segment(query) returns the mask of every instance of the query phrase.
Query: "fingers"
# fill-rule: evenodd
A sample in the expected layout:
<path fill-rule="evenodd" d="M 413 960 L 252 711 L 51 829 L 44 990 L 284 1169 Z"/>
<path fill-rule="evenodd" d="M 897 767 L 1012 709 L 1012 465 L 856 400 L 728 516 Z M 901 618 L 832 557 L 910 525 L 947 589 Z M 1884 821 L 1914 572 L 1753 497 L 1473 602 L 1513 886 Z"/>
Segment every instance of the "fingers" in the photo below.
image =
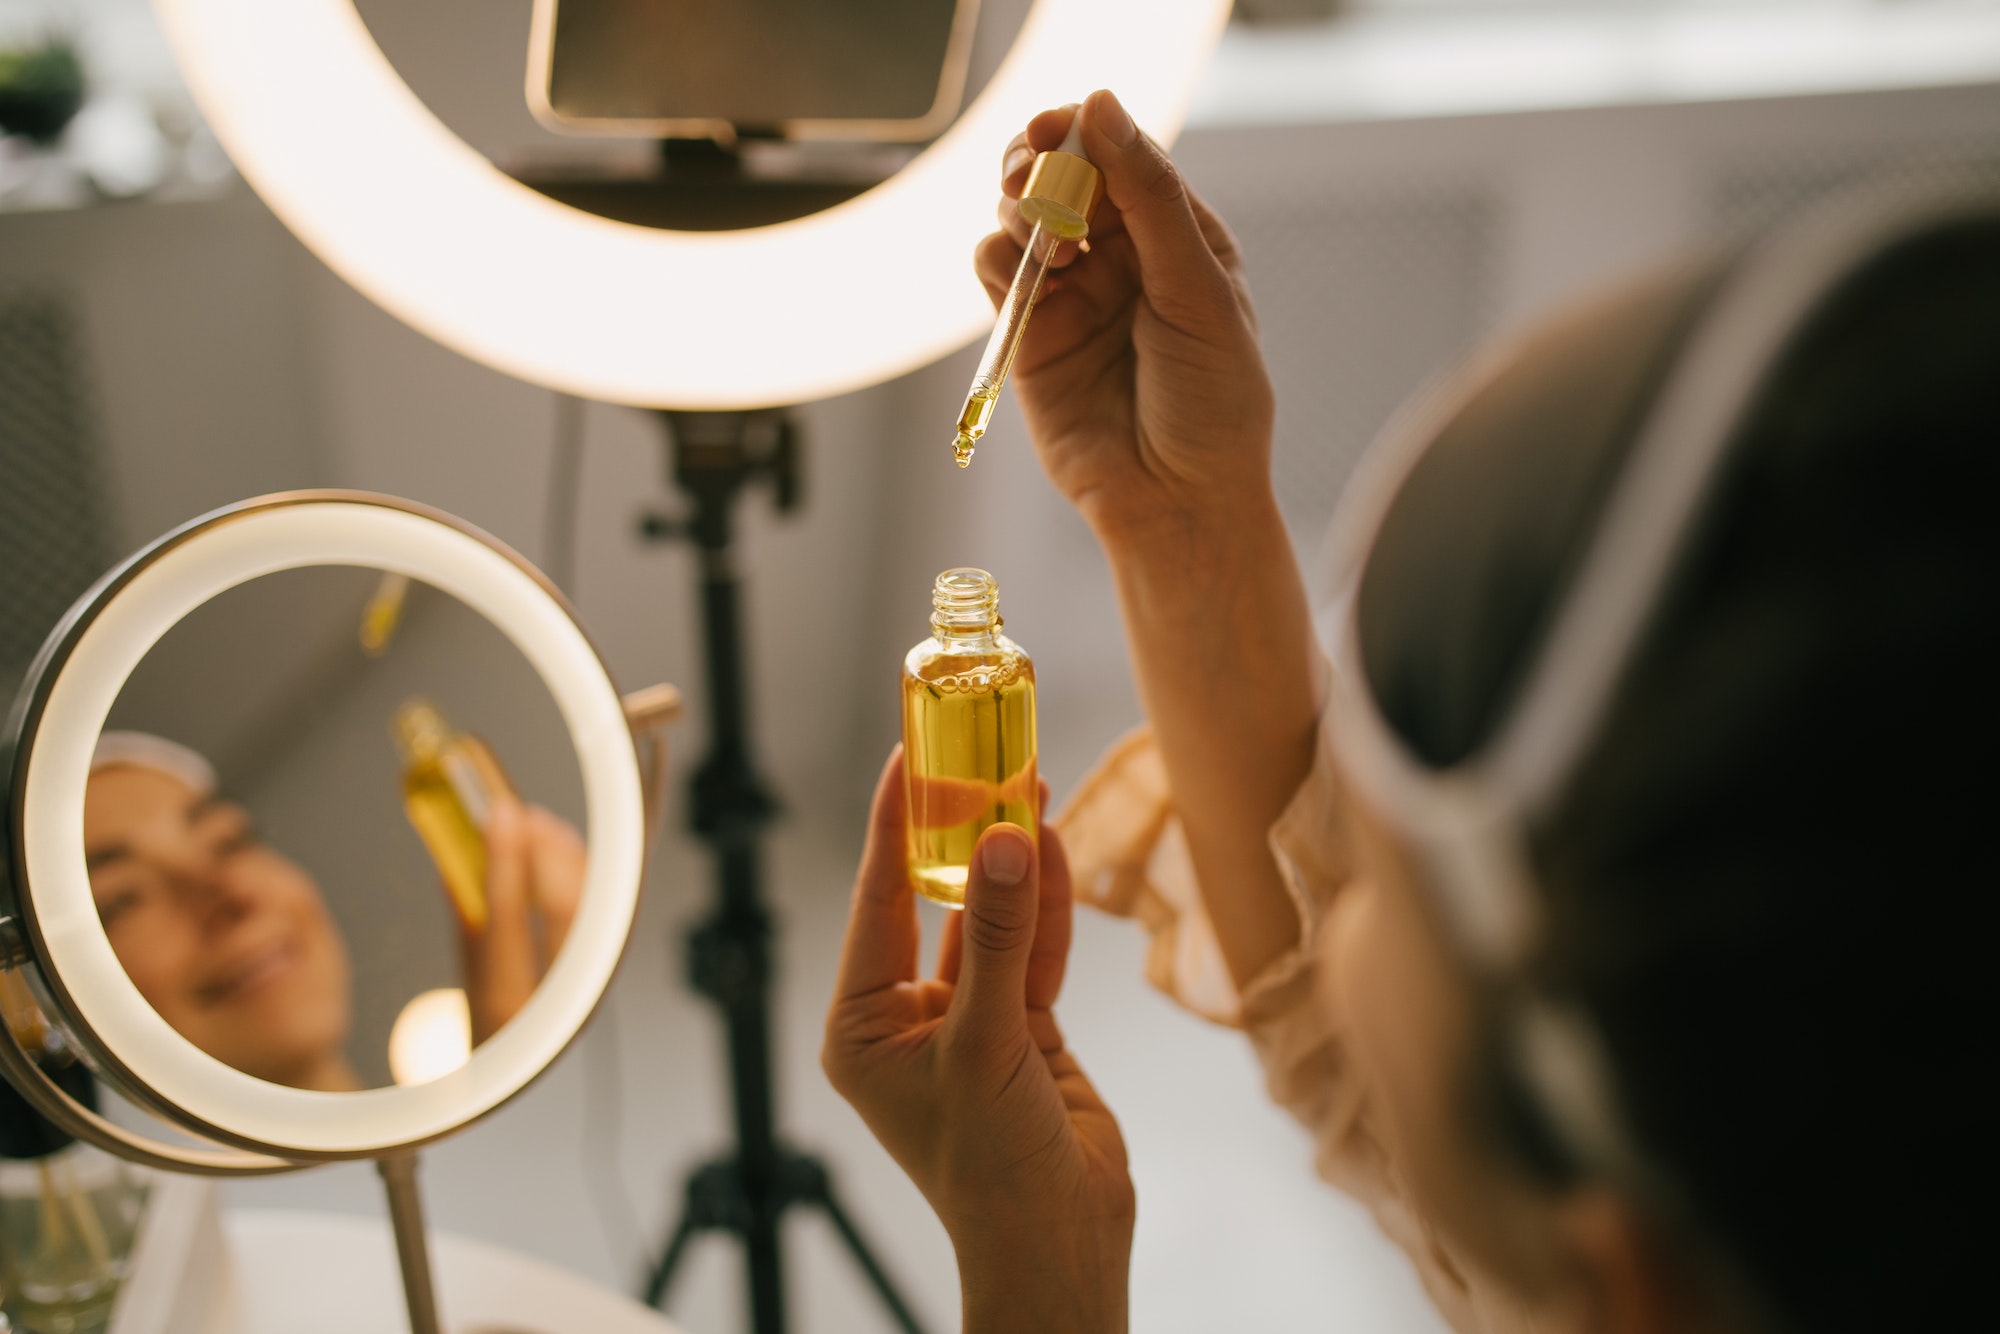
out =
<path fill-rule="evenodd" d="M 948 829 L 971 820 L 1004 798 L 996 794 L 994 784 L 983 780 L 940 775 L 910 774 L 906 780 L 909 822 L 913 829 Z"/>
<path fill-rule="evenodd" d="M 1072 102 L 1039 113 L 1031 119 L 1024 132 L 1027 143 L 1037 152 L 1052 151 L 1060 147 L 1083 104 Z"/>
<path fill-rule="evenodd" d="M 540 976 L 531 911 L 531 870 L 526 813 L 517 801 L 504 797 L 495 801 L 489 811 L 485 831 L 487 863 L 485 882 L 488 914 L 483 930 L 462 929 L 461 934 L 467 994 L 475 1043 L 486 1040 L 509 1020 L 531 996 Z"/>
<path fill-rule="evenodd" d="M 941 981 L 955 986 L 960 976 L 963 952 L 962 911 L 945 913 L 940 931 L 938 954 L 937 977 Z"/>
<path fill-rule="evenodd" d="M 1049 883 L 1050 868 L 1045 859 L 1043 870 L 1044 882 L 1036 932 L 1036 957 L 1040 959 L 1045 949 L 1043 938 L 1053 929 L 1061 934 L 1047 946 L 1059 960 L 1052 983 L 1039 990 L 1035 981 L 1037 965 L 1031 961 L 1027 990 L 1030 1007 L 1037 1003 L 1033 997 L 1046 991 L 1050 1004 L 1059 990 L 1062 976 L 1061 961 L 1066 960 L 1070 915 L 1070 882 L 1066 856 L 1059 866 L 1056 887 L 1053 891 Z M 940 931 L 936 975 L 940 981 L 954 985 L 959 981 L 963 954 L 963 912 L 946 913 Z M 1035 783 L 1038 795 L 1036 812 L 1045 812 L 1049 809 L 1050 789 L 1047 780 L 1036 778 Z M 1045 858 L 1050 826 L 1039 822 Z M 1054 892 L 1064 896 L 1062 903 L 1051 906 Z M 1024 773 L 1033 774 L 1032 767 Z"/>
<path fill-rule="evenodd" d="M 559 816 L 537 805 L 526 809 L 527 844 L 532 875 L 532 904 L 540 920 L 543 972 L 554 961 L 566 939 L 580 905 L 587 872 L 586 849 L 576 830 Z"/>
<path fill-rule="evenodd" d="M 1113 205 L 1136 251 L 1148 301 L 1166 318 L 1209 316 L 1218 302 L 1227 301 L 1233 315 L 1235 294 L 1223 266 L 1213 252 L 1196 214 L 1193 200 L 1172 160 L 1152 139 L 1139 130 L 1117 99 L 1107 90 L 1093 93 L 1082 105 L 1083 143 L 1090 158 L 1103 175 L 1106 200 Z"/>
<path fill-rule="evenodd" d="M 1010 199 L 1018 198 L 1023 189 L 1035 156 L 1035 151 L 1029 144 L 1025 130 L 1010 140 L 1003 154 L 1002 165 L 1002 191 Z"/>
<path fill-rule="evenodd" d="M 885 764 L 874 796 L 866 845 L 853 893 L 852 906 L 835 992 L 836 1000 L 865 995 L 915 978 L 921 930 L 907 872 L 906 798 L 903 753 L 899 745 Z"/>
<path fill-rule="evenodd" d="M 1073 903 L 1072 884 L 1065 850 L 1055 828 L 1043 823 L 1040 832 L 1040 872 L 1036 927 L 1025 979 L 1026 1008 L 1031 1011 L 1051 1009 L 1058 998 L 1065 975 L 1072 928 Z"/>
<path fill-rule="evenodd" d="M 975 250 L 975 272 L 996 308 L 1005 296 L 1023 254 L 1023 245 L 1003 232 L 996 232 L 985 237 Z"/>
<path fill-rule="evenodd" d="M 975 844 L 962 917 L 960 974 L 947 1022 L 964 1034 L 996 1038 L 1024 1027 L 1027 974 L 1035 943 L 1039 888 L 1034 841 L 1017 825 L 1002 823 L 990 827 Z"/>

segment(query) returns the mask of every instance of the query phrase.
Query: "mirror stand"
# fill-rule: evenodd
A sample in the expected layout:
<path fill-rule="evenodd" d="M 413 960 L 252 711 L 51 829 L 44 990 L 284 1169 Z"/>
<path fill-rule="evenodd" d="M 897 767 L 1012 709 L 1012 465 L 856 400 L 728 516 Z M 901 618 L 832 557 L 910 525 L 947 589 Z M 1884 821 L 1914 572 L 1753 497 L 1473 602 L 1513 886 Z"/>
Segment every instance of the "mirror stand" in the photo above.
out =
<path fill-rule="evenodd" d="M 417 1181 L 418 1153 L 412 1150 L 387 1154 L 375 1161 L 384 1184 L 412 1334 L 441 1334 L 441 1325 L 435 1293 L 420 1192 Z"/>
<path fill-rule="evenodd" d="M 299 491 L 255 498 L 199 516 L 129 556 L 74 603 L 44 643 L 0 722 L 0 981 L 23 983 L 21 995 L 0 995 L 0 1075 L 51 1128 L 129 1162 L 167 1171 L 228 1178 L 288 1173 L 330 1161 L 373 1159 L 383 1181 L 411 1334 L 442 1331 L 414 1148 L 454 1134 L 517 1094 L 567 1050 L 606 988 L 630 935 L 665 757 L 661 729 L 681 708 L 671 685 L 621 696 L 560 592 L 520 556 L 457 519 L 406 501 L 358 492 Z M 563 841 L 565 882 L 575 881 L 557 961 L 535 958 L 535 987 L 502 1022 L 518 1026 L 505 1048 L 470 1050 L 443 1069 L 368 1085 L 345 1049 L 356 1019 L 353 958 L 337 914 L 308 865 L 249 837 L 250 811 L 221 794 L 216 768 L 204 753 L 272 713 L 253 698 L 207 713 L 146 684 L 215 682 L 199 636 L 273 607 L 315 609 L 325 624 L 281 624 L 275 638 L 299 650 L 282 672 L 260 665 L 260 678 L 282 693 L 316 686 L 323 661 L 350 662 L 395 627 L 402 593 L 420 584 L 463 610 L 442 638 L 464 645 L 476 620 L 522 660 L 504 680 L 490 652 L 478 658 L 483 699 L 517 723 L 530 698 L 550 697 L 539 745 L 553 755 L 566 737 L 588 822 L 586 839 L 570 826 Z M 252 844 L 261 850 L 232 892 L 257 932 L 209 950 L 126 956 L 162 932 L 141 917 L 114 942 L 92 868 L 130 866 L 105 894 L 173 915 L 179 899 L 132 888 Z M 368 1092 L 366 1108 L 335 1108 L 330 1082 L 266 1078 L 266 1073 L 331 1062 Z M 43 1066 L 73 1059 L 120 1102 L 107 1116 Z M 221 1023 L 187 1024 L 186 996 L 221 986 L 236 1008 Z M 382 780 L 398 777 L 410 823 L 410 758 L 368 752 Z M 84 816 L 93 773 L 123 770 L 100 794 L 96 856 Z M 362 710 L 414 699 L 404 678 L 381 676 Z M 202 750 L 146 729 L 145 717 L 170 719 L 170 730 L 207 726 Z M 388 573 L 400 577 L 385 627 L 376 617 Z M 402 1002 L 398 987 L 375 987 L 382 1011 Z M 296 826 L 290 831 L 321 852 L 334 843 Z M 456 787 L 451 796 L 461 825 L 474 824 Z M 475 758 L 486 744 L 469 732 L 459 740 Z M 364 904 L 346 904 L 363 920 L 381 919 Z M 337 765 L 344 751 L 304 750 Z"/>

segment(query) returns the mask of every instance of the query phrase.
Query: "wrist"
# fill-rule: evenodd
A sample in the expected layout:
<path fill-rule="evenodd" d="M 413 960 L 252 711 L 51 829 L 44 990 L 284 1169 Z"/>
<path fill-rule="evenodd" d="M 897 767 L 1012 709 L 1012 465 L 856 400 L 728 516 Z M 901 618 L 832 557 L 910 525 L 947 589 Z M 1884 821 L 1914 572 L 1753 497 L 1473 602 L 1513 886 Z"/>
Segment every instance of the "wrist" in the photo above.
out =
<path fill-rule="evenodd" d="M 1045 1233 L 1013 1239 L 986 1237 L 956 1240 L 963 1306 L 963 1334 L 1124 1334 L 1128 1326 L 1128 1289 L 1132 1220 L 1127 1218 L 1102 1220 L 1095 1228 L 1079 1233 Z"/>
<path fill-rule="evenodd" d="M 1182 587 L 1225 586 L 1240 583 L 1247 573 L 1275 562 L 1290 567 L 1294 562 L 1288 533 L 1274 494 L 1267 489 L 1239 496 L 1209 498 L 1178 508 L 1153 510 L 1144 514 L 1086 514 L 1119 583 L 1128 588 L 1143 588 L 1154 583 L 1171 583 Z"/>

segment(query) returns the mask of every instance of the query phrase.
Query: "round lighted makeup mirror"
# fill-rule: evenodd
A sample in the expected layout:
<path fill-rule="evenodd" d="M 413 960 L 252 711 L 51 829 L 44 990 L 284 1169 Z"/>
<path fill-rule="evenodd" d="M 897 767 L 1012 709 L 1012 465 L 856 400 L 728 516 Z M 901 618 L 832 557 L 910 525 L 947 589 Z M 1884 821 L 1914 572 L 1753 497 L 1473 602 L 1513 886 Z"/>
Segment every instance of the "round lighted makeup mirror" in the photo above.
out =
<path fill-rule="evenodd" d="M 148 1166 L 218 1175 L 278 1172 L 362 1156 L 382 1162 L 416 1330 L 435 1329 L 411 1153 L 489 1113 L 534 1080 L 574 1039 L 609 985 L 636 911 L 650 808 L 639 753 L 659 759 L 656 727 L 676 710 L 670 686 L 623 698 L 561 595 L 522 558 L 471 526 L 411 503 L 357 493 L 299 492 L 248 501 L 194 520 L 129 558 L 84 595 L 50 636 L 20 688 L 0 744 L 8 797 L 0 872 L 0 962 L 38 1009 L 53 1046 L 29 1050 L 11 1013 L 0 1039 L 0 1069 L 35 1107 L 68 1133 Z M 166 1126 L 158 1134 L 80 1103 L 47 1070 L 50 1054 L 84 1063 L 108 1091 Z"/>

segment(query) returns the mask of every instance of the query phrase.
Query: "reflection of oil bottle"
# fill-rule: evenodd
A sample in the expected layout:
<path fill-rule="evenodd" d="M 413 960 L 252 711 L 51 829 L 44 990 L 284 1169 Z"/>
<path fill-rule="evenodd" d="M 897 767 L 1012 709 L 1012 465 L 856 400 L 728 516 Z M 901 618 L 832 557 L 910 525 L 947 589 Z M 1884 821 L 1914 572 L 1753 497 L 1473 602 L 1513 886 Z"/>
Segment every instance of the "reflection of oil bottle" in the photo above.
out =
<path fill-rule="evenodd" d="M 909 868 L 914 887 L 925 896 L 954 907 L 963 907 L 971 851 L 979 835 L 994 822 L 1011 822 L 1036 836 L 1039 795 L 1036 770 L 1035 677 L 1030 656 L 1002 633 L 995 581 L 983 570 L 961 568 L 939 574 L 934 591 L 933 636 L 909 650 L 903 671 L 904 733 L 909 819 Z"/>
<path fill-rule="evenodd" d="M 402 787 L 407 814 L 439 869 L 461 922 L 472 931 L 484 930 L 489 915 L 484 891 L 487 863 L 484 833 L 488 813 L 495 799 L 514 795 L 511 783 L 491 750 L 476 736 L 454 730 L 430 702 L 412 698 L 396 711 L 393 730 L 405 765 Z"/>
<path fill-rule="evenodd" d="M 21 1334 L 92 1334 L 105 1328 L 120 1283 L 126 1275 L 145 1195 L 144 1185 L 120 1160 L 77 1142 L 37 1113 L 12 1087 L 0 1081 L 0 1290 Z M 0 973 L 0 1008 L 15 1041 L 70 1097 L 95 1109 L 94 1082 L 47 1023 L 16 973 Z"/>

